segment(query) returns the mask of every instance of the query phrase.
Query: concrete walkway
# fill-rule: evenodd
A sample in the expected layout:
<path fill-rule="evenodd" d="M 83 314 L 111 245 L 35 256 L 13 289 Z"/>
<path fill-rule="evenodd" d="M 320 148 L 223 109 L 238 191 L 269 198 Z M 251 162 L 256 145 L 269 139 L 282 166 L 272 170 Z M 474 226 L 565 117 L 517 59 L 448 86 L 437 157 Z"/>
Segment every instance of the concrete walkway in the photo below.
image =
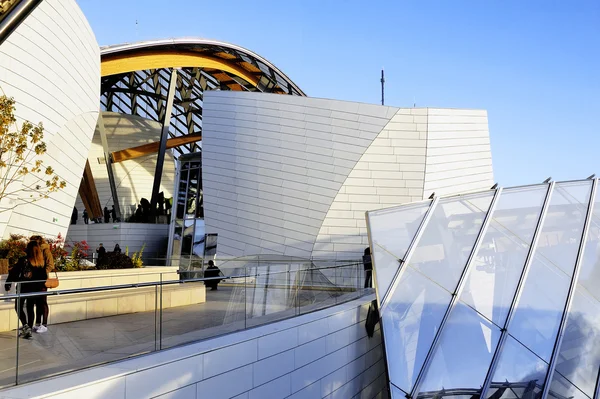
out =
<path fill-rule="evenodd" d="M 18 384 L 46 377 L 150 352 L 159 349 L 163 349 L 294 316 L 350 300 L 365 293 L 345 293 L 329 290 L 310 290 L 298 292 L 298 303 L 289 308 L 272 300 L 270 304 L 247 297 L 244 288 L 220 287 L 218 291 L 207 291 L 206 303 L 166 309 L 162 312 L 147 312 L 85 320 L 49 326 L 49 332 L 42 334 L 35 334 L 31 340 L 17 339 L 15 331 L 0 334 L 0 388 L 15 385 L 16 363 L 18 349 Z M 280 290 L 269 289 L 269 297 L 277 298 Z"/>

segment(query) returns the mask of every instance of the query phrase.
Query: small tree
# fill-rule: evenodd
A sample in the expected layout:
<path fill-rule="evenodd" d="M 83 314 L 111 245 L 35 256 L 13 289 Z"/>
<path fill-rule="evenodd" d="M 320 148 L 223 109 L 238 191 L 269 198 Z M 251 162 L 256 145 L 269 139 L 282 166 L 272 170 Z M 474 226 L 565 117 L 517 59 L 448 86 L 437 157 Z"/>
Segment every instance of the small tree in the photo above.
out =
<path fill-rule="evenodd" d="M 34 125 L 27 121 L 22 123 L 21 128 L 17 127 L 15 115 L 15 100 L 0 93 L 0 201 L 6 198 L 15 200 L 14 205 L 7 207 L 0 208 L 0 212 L 6 211 L 26 203 L 31 203 L 44 198 L 48 198 L 49 194 L 56 192 L 66 187 L 66 182 L 60 179 L 51 166 L 45 166 L 40 158 L 47 152 L 46 144 L 43 140 L 44 129 L 42 124 Z M 31 175 L 34 179 L 24 179 Z"/>

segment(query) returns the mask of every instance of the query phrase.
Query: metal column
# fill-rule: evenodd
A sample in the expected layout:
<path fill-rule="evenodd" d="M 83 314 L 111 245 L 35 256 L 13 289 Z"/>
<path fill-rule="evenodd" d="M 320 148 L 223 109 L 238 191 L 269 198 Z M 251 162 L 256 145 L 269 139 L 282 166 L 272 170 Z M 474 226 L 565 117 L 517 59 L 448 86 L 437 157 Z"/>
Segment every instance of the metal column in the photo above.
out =
<path fill-rule="evenodd" d="M 551 181 L 546 195 L 532 241 L 520 278 L 503 327 L 501 331 L 501 335 L 486 376 L 480 396 L 480 398 L 484 399 L 488 391 L 501 353 L 508 335 L 508 327 L 514 315 L 514 312 L 520 300 L 523 287 L 529 271 L 529 267 L 533 259 L 539 238 L 539 235 L 542 229 L 551 198 L 555 183 Z"/>
<path fill-rule="evenodd" d="M 544 386 L 542 393 L 542 398 L 547 397 L 553 377 L 565 330 L 566 324 L 573 300 L 573 298 L 578 280 L 582 260 L 592 216 L 597 188 L 598 179 L 594 179 L 593 183 L 582 234 L 582 237 L 578 251 L 574 271 L 572 276 L 564 309 L 559 326 L 558 333 L 550 360 Z"/>
<path fill-rule="evenodd" d="M 172 69 L 171 74 L 166 105 L 164 115 L 162 122 L 162 128 L 154 179 L 151 200 L 151 214 L 153 219 L 152 222 L 155 222 L 154 217 L 156 213 L 156 210 L 160 188 L 166 149 L 169 134 L 170 124 L 176 88 L 177 76 L 177 69 Z"/>
<path fill-rule="evenodd" d="M 103 148 L 104 156 L 107 169 L 109 182 L 113 199 L 113 204 L 115 209 L 116 217 L 122 221 L 121 216 L 120 207 L 118 199 L 118 195 L 117 190 L 112 163 L 112 158 L 109 149 L 102 115 L 102 111 L 100 111 L 98 119 L 98 126 L 102 144 Z"/>

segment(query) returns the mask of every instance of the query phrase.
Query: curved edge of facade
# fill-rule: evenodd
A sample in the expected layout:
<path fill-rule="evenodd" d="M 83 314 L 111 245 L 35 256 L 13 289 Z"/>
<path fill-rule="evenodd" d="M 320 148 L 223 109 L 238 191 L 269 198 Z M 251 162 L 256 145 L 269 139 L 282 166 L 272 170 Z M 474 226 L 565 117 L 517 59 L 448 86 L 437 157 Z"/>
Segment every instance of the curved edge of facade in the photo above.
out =
<path fill-rule="evenodd" d="M 272 69 L 282 76 L 301 96 L 307 96 L 286 74 L 265 58 L 252 51 L 238 45 L 216 40 L 202 38 L 188 37 L 183 38 L 163 39 L 113 45 L 101 47 L 101 56 L 115 55 L 121 53 L 133 52 L 137 51 L 153 49 L 164 47 L 199 46 L 203 45 L 210 46 L 215 46 L 227 48 L 241 52 L 263 63 L 268 67 Z"/>
<path fill-rule="evenodd" d="M 405 109 L 332 100 L 238 92 L 211 92 L 206 94 L 204 105 L 203 154 L 203 180 L 206 233 L 218 233 L 218 256 L 274 254 L 308 257 L 335 257 L 339 259 L 356 259 L 368 244 L 364 212 L 422 199 L 433 191 L 438 195 L 489 188 L 493 183 L 487 116 L 486 111 L 445 109 Z"/>
<path fill-rule="evenodd" d="M 45 129 L 45 139 L 48 149 L 44 159 L 68 185 L 65 189 L 49 198 L 30 204 L 22 205 L 13 210 L 1 212 L 0 231 L 4 237 L 12 233 L 38 233 L 50 236 L 66 235 L 85 164 L 98 117 L 100 92 L 100 50 L 90 26 L 75 0 L 46 0 L 40 3 L 0 46 L 0 86 L 6 95 L 15 98 L 17 123 L 28 120 L 34 123 L 42 122 Z"/>

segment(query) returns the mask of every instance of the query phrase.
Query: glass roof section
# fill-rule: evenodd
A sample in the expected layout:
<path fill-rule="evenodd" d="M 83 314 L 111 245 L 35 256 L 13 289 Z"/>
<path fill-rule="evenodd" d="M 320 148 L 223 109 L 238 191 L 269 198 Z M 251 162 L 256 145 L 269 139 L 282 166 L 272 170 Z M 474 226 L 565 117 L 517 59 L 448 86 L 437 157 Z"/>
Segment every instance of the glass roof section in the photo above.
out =
<path fill-rule="evenodd" d="M 374 276 L 381 317 L 390 385 L 394 397 L 423 398 L 499 398 L 598 398 L 598 383 L 600 371 L 600 277 L 600 198 L 596 195 L 598 179 L 588 179 L 509 188 L 497 188 L 482 192 L 425 201 L 367 213 L 367 223 L 373 256 Z"/>

